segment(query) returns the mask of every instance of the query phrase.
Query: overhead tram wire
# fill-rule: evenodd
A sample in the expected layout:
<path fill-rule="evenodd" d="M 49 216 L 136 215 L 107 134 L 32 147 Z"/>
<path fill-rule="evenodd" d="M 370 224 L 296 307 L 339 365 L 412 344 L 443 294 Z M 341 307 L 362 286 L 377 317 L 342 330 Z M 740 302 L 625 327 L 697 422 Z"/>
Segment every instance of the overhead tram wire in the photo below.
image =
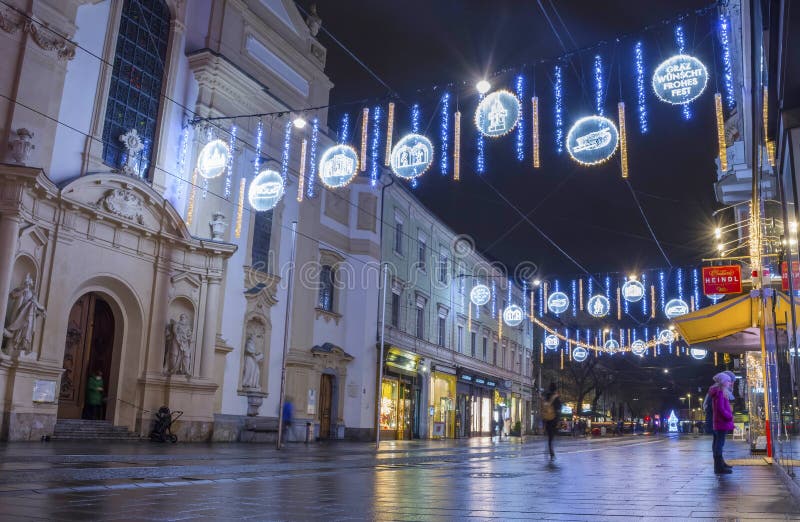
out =
<path fill-rule="evenodd" d="M 637 206 L 644 221 L 651 235 L 662 255 L 671 269 L 674 268 L 672 264 L 658 239 L 657 238 L 654 231 L 634 190 L 629 180 L 626 178 L 625 183 L 629 189 L 632 197 Z"/>

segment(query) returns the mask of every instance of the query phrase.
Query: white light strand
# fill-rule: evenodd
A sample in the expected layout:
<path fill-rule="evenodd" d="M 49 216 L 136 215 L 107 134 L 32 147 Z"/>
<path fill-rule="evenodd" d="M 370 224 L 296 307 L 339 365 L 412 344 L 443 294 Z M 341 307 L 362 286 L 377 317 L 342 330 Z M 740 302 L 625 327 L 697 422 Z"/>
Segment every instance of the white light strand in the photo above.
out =
<path fill-rule="evenodd" d="M 539 124 L 539 98 L 535 95 L 532 100 L 532 144 L 533 166 L 535 168 L 540 168 L 540 147 Z"/>
<path fill-rule="evenodd" d="M 259 120 L 257 124 L 256 131 L 255 153 L 254 164 L 253 177 L 257 176 L 260 171 L 260 165 L 262 149 L 263 129 L 263 121 Z"/>
<path fill-rule="evenodd" d="M 453 177 L 455 181 L 460 181 L 461 147 L 461 112 L 457 111 L 454 115 L 454 133 L 453 156 Z"/>
<path fill-rule="evenodd" d="M 289 169 L 290 153 L 291 141 L 293 124 L 291 120 L 287 120 L 285 124 L 281 168 L 281 176 L 283 180 L 286 184 Z"/>
<path fill-rule="evenodd" d="M 732 110 L 736 104 L 733 76 L 732 67 L 732 63 L 730 45 L 730 21 L 724 14 L 720 14 L 719 19 L 719 37 L 722 50 L 722 58 L 723 80 L 725 88 L 725 100 L 728 110 Z"/>
<path fill-rule="evenodd" d="M 476 171 L 479 175 L 485 173 L 485 142 L 484 137 L 482 133 L 478 132 L 477 135 L 477 150 Z M 482 93 L 479 98 L 483 100 L 484 96 Z"/>
<path fill-rule="evenodd" d="M 314 197 L 315 184 L 317 171 L 317 160 L 316 160 L 318 148 L 319 132 L 319 120 L 316 116 L 312 121 L 312 125 L 311 140 L 309 154 L 309 173 L 306 193 L 308 197 Z"/>
<path fill-rule="evenodd" d="M 350 124 L 349 119 L 349 113 L 344 113 L 341 120 L 340 125 L 338 138 L 340 144 L 347 144 L 349 141 L 349 128 Z"/>
<path fill-rule="evenodd" d="M 634 56 L 636 75 L 637 101 L 637 108 L 640 132 L 645 135 L 648 130 L 648 119 L 646 103 L 645 77 L 645 73 L 642 42 L 640 41 L 635 44 L 634 51 Z"/>
<path fill-rule="evenodd" d="M 370 183 L 373 188 L 377 185 L 380 169 L 380 141 L 381 119 L 381 111 L 380 106 L 376 106 L 373 110 L 373 121 L 371 151 L 371 160 Z"/>
<path fill-rule="evenodd" d="M 555 137 L 556 149 L 559 154 L 563 153 L 564 143 L 563 116 L 563 88 L 562 67 L 557 65 L 554 70 L 554 92 L 555 104 L 554 108 L 555 114 Z"/>
<path fill-rule="evenodd" d="M 390 166 L 391 160 L 391 152 L 393 144 L 393 131 L 394 127 L 395 105 L 394 101 L 388 104 L 387 121 L 386 142 L 384 156 L 384 166 Z"/>
<path fill-rule="evenodd" d="M 602 59 L 600 55 L 596 55 L 594 58 L 594 67 L 595 89 L 595 104 L 596 114 L 602 116 L 603 112 L 604 89 L 603 74 Z"/>
<path fill-rule="evenodd" d="M 679 54 L 683 55 L 685 52 L 685 37 L 683 27 L 680 23 L 675 28 L 675 37 L 678 48 Z M 682 105 L 682 112 L 684 120 L 690 120 L 692 117 L 692 111 L 688 103 Z"/>
<path fill-rule="evenodd" d="M 300 160 L 298 180 L 297 199 L 298 202 L 302 202 L 304 197 L 305 182 L 306 172 L 306 156 L 308 140 L 304 138 L 301 143 L 301 147 Z"/>
<path fill-rule="evenodd" d="M 520 116 L 516 130 L 516 154 L 517 160 L 521 162 L 524 161 L 525 151 L 525 139 L 524 116 L 524 112 L 520 111 Z M 515 92 L 517 97 L 520 101 L 524 99 L 524 76 L 520 74 L 516 76 L 515 87 Z"/>
<path fill-rule="evenodd" d="M 229 150 L 226 173 L 224 192 L 225 199 L 230 199 L 232 182 L 234 163 L 234 159 L 236 147 L 237 133 L 238 127 L 234 124 L 230 129 Z"/>
<path fill-rule="evenodd" d="M 365 107 L 362 110 L 362 124 L 361 135 L 360 162 L 360 169 L 362 172 L 367 170 L 367 153 L 368 141 L 369 119 L 369 108 Z"/>
<path fill-rule="evenodd" d="M 184 186 L 188 180 L 184 179 L 185 169 L 189 138 L 189 125 L 185 125 L 182 130 L 181 135 L 180 145 L 177 169 L 178 179 L 176 190 L 175 192 L 176 196 L 176 201 L 180 201 L 182 199 Z"/>
<path fill-rule="evenodd" d="M 450 92 L 445 92 L 441 98 L 440 139 L 441 139 L 440 150 L 440 169 L 441 175 L 448 175 L 449 151 L 449 135 L 450 131 L 449 127 L 450 123 Z"/>

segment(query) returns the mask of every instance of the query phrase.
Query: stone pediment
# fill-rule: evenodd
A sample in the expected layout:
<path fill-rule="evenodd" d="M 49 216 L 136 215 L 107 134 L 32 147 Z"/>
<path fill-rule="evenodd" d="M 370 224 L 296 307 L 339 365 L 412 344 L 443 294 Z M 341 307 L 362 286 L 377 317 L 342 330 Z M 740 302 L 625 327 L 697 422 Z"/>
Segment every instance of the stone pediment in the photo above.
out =
<path fill-rule="evenodd" d="M 139 227 L 153 234 L 162 234 L 188 240 L 191 236 L 183 221 L 173 206 L 146 183 L 135 178 L 117 174 L 108 173 L 83 176 L 68 182 L 61 190 L 61 196 L 63 200 L 95 211 L 98 215 L 107 220 L 123 222 L 135 227 Z"/>

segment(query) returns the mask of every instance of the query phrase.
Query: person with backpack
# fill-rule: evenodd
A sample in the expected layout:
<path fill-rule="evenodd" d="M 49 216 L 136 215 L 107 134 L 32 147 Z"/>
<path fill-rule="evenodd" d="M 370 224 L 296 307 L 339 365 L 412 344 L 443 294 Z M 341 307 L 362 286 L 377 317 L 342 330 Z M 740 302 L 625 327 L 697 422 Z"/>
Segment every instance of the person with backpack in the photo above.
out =
<path fill-rule="evenodd" d="M 559 414 L 562 405 L 559 396 L 556 383 L 551 383 L 548 391 L 545 395 L 542 407 L 542 415 L 548 439 L 548 447 L 551 460 L 555 460 L 555 454 L 553 444 L 554 437 L 557 432 L 559 423 Z"/>
<path fill-rule="evenodd" d="M 735 377 L 734 372 L 726 371 L 717 374 L 713 377 L 715 384 L 710 387 L 704 403 L 704 408 L 706 415 L 706 431 L 710 427 L 713 434 L 712 451 L 714 459 L 714 473 L 719 474 L 731 474 L 733 468 L 724 461 L 723 450 L 726 434 L 734 429 L 733 416 L 730 402 L 734 397 L 732 388 Z"/>

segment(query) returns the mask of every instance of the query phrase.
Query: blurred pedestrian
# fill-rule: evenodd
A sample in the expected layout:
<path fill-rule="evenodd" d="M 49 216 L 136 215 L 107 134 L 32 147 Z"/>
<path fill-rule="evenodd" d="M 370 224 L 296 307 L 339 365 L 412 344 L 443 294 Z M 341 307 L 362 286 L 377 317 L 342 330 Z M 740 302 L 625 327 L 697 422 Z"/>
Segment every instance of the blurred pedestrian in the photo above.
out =
<path fill-rule="evenodd" d="M 732 467 L 725 462 L 723 456 L 723 450 L 727 433 L 733 431 L 734 427 L 731 402 L 734 398 L 732 390 L 734 378 L 732 372 L 721 372 L 713 377 L 715 384 L 709 388 L 708 399 L 710 401 L 713 419 L 712 423 L 713 431 L 713 438 L 712 449 L 714 460 L 714 473 L 719 474 L 732 474 Z"/>
<path fill-rule="evenodd" d="M 554 437 L 557 432 L 559 424 L 559 414 L 562 406 L 558 392 L 556 383 L 551 383 L 548 391 L 545 395 L 542 410 L 542 414 L 548 439 L 548 448 L 551 460 L 555 460 L 555 455 L 553 441 Z"/>
<path fill-rule="evenodd" d="M 284 401 L 282 413 L 282 417 L 283 429 L 281 435 L 281 443 L 286 442 L 288 436 L 287 433 L 291 430 L 293 415 L 293 406 L 291 398 L 287 396 Z"/>
<path fill-rule="evenodd" d="M 87 415 L 90 420 L 98 420 L 101 418 L 103 399 L 104 384 L 103 380 L 102 371 L 98 369 L 93 375 L 91 375 L 87 381 L 86 395 Z"/>

